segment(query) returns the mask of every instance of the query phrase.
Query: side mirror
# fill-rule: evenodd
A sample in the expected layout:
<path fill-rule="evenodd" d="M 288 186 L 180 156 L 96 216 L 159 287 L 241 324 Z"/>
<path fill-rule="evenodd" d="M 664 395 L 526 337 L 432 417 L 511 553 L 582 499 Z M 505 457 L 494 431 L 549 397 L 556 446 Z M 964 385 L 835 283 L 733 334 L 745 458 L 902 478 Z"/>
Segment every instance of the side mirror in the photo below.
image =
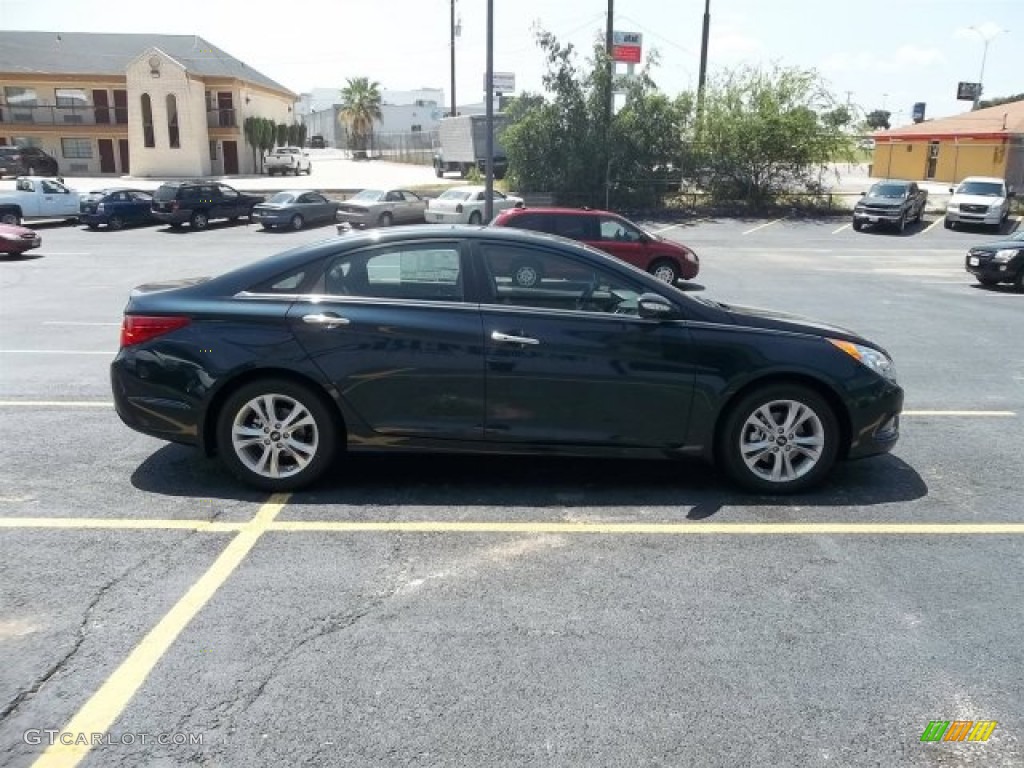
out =
<path fill-rule="evenodd" d="M 644 293 L 638 297 L 637 304 L 639 317 L 648 319 L 665 320 L 675 319 L 677 315 L 676 310 L 670 302 L 659 294 L 651 293 Z"/>

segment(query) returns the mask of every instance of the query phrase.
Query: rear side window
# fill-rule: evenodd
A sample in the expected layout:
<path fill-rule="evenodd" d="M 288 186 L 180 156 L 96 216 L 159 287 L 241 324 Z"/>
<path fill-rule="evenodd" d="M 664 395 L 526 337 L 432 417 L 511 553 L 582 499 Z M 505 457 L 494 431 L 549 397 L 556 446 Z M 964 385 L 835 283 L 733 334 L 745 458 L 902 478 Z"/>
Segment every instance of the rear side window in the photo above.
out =
<path fill-rule="evenodd" d="M 554 216 L 554 233 L 567 238 L 578 240 L 600 240 L 600 226 L 596 217 L 574 214 Z"/>
<path fill-rule="evenodd" d="M 325 276 L 324 292 L 331 295 L 428 300 L 459 301 L 463 299 L 460 252 L 456 244 L 432 243 L 419 245 L 413 244 L 389 246 L 339 256 L 329 267 Z"/>
<path fill-rule="evenodd" d="M 154 200 L 162 201 L 175 200 L 178 194 L 179 188 L 174 186 L 160 186 L 154 195 Z"/>
<path fill-rule="evenodd" d="M 553 233 L 553 226 L 551 217 L 545 214 L 535 213 L 527 213 L 514 216 L 508 218 L 509 225 L 517 228 L 546 233 Z"/>

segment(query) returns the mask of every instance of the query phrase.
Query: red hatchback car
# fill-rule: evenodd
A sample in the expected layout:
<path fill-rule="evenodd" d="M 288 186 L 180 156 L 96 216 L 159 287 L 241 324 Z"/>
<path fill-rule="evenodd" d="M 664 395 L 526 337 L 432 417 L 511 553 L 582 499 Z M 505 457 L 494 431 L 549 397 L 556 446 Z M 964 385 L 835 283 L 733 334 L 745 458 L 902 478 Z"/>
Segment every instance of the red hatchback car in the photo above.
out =
<path fill-rule="evenodd" d="M 544 208 L 511 208 L 499 213 L 491 223 L 495 226 L 513 227 L 557 235 L 579 241 L 608 253 L 647 272 L 672 285 L 679 279 L 692 279 L 699 273 L 699 258 L 691 249 L 664 239 L 645 231 L 635 224 L 617 214 L 596 209 Z M 532 276 L 515 274 L 515 281 L 521 284 Z M 543 275 L 537 275 L 535 280 L 539 280 Z"/>
<path fill-rule="evenodd" d="M 4 224 L 0 224 L 0 254 L 19 255 L 31 249 L 41 246 L 41 236 L 33 230 L 20 226 Z"/>

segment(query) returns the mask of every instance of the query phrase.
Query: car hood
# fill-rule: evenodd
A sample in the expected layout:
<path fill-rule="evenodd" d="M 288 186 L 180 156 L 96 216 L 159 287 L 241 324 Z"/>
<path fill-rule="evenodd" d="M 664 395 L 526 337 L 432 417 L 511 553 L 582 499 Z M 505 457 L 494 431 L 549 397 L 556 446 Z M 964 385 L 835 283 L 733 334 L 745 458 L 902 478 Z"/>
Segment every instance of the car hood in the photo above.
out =
<path fill-rule="evenodd" d="M 974 204 L 990 206 L 1003 204 L 1005 198 L 989 196 L 964 194 L 954 194 L 950 199 L 950 204 Z"/>
<path fill-rule="evenodd" d="M 888 197 L 876 195 L 866 195 L 859 201 L 862 203 L 878 205 L 885 205 L 898 206 L 902 204 L 905 198 L 901 197 Z"/>
<path fill-rule="evenodd" d="M 1010 239 L 989 242 L 979 245 L 972 246 L 969 250 L 973 253 L 980 252 L 989 252 L 993 253 L 1000 250 L 1024 250 L 1024 240 L 1018 239 L 1016 240 Z"/>
<path fill-rule="evenodd" d="M 842 339 L 877 347 L 859 334 L 845 328 L 796 315 L 760 308 L 731 305 L 721 305 L 736 324 L 754 328 L 758 328 Z"/>

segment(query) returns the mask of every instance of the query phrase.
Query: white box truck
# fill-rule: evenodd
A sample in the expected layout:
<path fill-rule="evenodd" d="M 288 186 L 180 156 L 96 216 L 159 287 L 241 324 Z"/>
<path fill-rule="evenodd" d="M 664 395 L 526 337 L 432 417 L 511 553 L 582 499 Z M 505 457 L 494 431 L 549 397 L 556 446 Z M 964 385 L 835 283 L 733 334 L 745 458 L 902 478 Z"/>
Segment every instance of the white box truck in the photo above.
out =
<path fill-rule="evenodd" d="M 433 160 L 436 175 L 439 179 L 447 172 L 457 172 L 464 178 L 475 166 L 481 174 L 486 173 L 487 132 L 485 115 L 464 115 L 441 119 L 439 130 L 439 145 Z M 504 177 L 508 166 L 507 156 L 500 140 L 501 135 L 508 122 L 507 114 L 499 113 L 493 115 L 494 135 L 493 151 L 494 155 L 494 177 L 500 179 Z"/>

